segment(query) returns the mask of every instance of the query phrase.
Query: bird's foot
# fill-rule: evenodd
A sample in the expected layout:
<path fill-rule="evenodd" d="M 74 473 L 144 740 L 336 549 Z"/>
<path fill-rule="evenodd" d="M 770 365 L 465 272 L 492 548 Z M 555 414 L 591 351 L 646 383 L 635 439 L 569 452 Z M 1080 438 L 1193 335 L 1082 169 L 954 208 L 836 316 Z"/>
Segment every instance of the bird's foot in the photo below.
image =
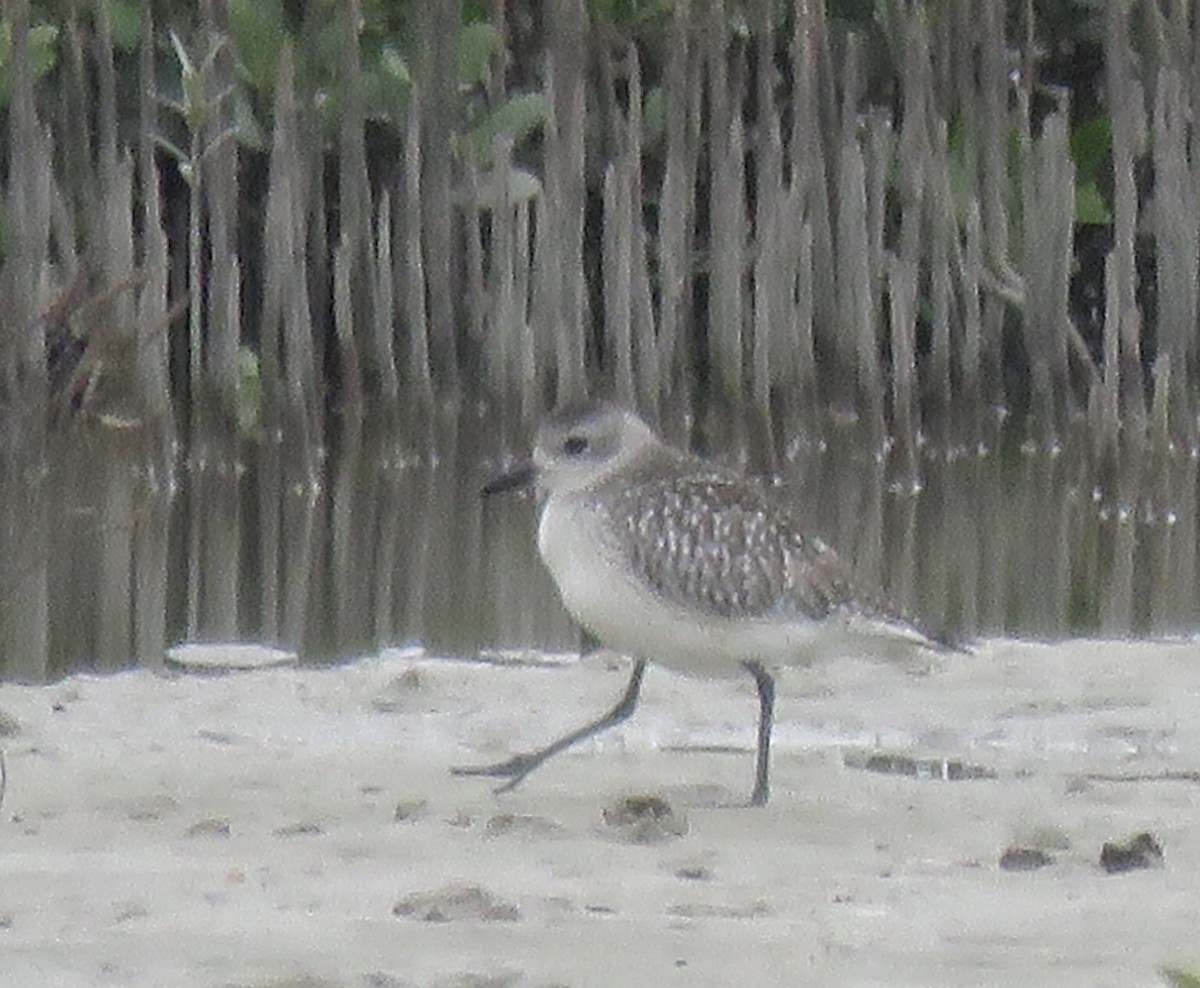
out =
<path fill-rule="evenodd" d="M 756 784 L 747 804 L 752 807 L 759 807 L 767 805 L 769 798 L 769 786 L 762 784 Z"/>
<path fill-rule="evenodd" d="M 500 794 L 512 790 L 523 781 L 526 776 L 539 766 L 544 759 L 534 754 L 518 754 L 505 761 L 492 764 L 475 766 L 455 766 L 450 769 L 451 775 L 462 776 L 479 776 L 508 779 L 495 789 L 493 793 Z"/>

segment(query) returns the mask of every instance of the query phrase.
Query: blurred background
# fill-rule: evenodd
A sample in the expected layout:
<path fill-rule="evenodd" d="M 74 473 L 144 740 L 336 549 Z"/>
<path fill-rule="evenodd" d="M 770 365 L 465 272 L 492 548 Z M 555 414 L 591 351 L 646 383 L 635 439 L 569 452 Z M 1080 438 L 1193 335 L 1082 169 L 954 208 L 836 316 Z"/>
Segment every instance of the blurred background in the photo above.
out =
<path fill-rule="evenodd" d="M 574 648 L 578 640 L 535 556 L 530 500 L 479 501 L 479 485 L 527 445 L 540 412 L 560 402 L 600 394 L 634 406 L 672 441 L 760 474 L 871 583 L 932 622 L 964 635 L 1188 635 L 1197 629 L 1198 269 L 1200 262 L 1200 37 L 1190 5 L 1149 0 L 440 0 L 8 1 L 0 25 L 0 643 L 0 677 L 35 682 L 81 670 L 157 665 L 173 642 L 255 640 L 291 647 L 307 662 L 332 662 L 404 642 L 465 656 L 487 647 Z"/>

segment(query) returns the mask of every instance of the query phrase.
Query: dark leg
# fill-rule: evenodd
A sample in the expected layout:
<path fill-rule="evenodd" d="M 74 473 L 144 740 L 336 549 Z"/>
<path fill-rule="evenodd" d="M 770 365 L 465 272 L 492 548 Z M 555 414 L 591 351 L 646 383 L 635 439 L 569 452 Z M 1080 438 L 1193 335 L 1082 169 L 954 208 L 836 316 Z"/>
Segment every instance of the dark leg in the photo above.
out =
<path fill-rule="evenodd" d="M 762 806 L 767 804 L 769 797 L 769 775 L 770 741 L 773 722 L 773 712 L 775 693 L 775 686 L 773 678 L 759 662 L 747 661 L 742 664 L 756 680 L 760 707 L 756 759 L 755 785 L 749 803 L 754 806 Z"/>
<path fill-rule="evenodd" d="M 526 776 L 555 754 L 577 743 L 625 720 L 633 713 L 638 699 L 646 665 L 645 660 L 639 659 L 634 662 L 631 676 L 623 695 L 613 708 L 599 718 L 543 747 L 531 752 L 518 754 L 506 761 L 490 765 L 455 767 L 450 770 L 455 775 L 506 777 L 508 781 L 495 789 L 496 794 L 509 791 L 522 782 Z"/>

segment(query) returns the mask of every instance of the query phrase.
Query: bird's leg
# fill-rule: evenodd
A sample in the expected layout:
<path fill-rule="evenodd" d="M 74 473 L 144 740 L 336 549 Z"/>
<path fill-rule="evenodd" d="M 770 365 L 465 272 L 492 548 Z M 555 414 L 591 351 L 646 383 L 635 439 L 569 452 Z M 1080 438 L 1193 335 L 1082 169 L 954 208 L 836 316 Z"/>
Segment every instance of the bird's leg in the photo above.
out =
<path fill-rule="evenodd" d="M 609 711 L 599 718 L 541 748 L 525 753 L 520 753 L 505 761 L 491 765 L 453 767 L 450 772 L 455 775 L 506 777 L 507 781 L 495 790 L 496 794 L 509 791 L 522 782 L 526 776 L 555 754 L 577 743 L 625 720 L 633 713 L 639 696 L 646 665 L 645 660 L 637 659 L 634 663 L 631 675 L 623 695 Z"/>
<path fill-rule="evenodd" d="M 770 742 L 773 723 L 773 713 L 775 693 L 774 680 L 761 663 L 754 661 L 747 661 L 742 663 L 755 679 L 759 698 L 760 710 L 756 756 L 756 771 L 754 788 L 750 798 L 750 806 L 762 806 L 767 804 L 769 797 L 769 776 Z"/>

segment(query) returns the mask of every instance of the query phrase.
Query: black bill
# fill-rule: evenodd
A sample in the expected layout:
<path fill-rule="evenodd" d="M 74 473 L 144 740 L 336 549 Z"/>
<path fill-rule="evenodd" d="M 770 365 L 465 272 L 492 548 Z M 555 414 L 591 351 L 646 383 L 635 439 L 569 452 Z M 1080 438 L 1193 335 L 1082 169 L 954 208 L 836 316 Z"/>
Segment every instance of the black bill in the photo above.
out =
<path fill-rule="evenodd" d="M 491 480 L 481 488 L 481 495 L 489 496 L 516 490 L 522 490 L 532 487 L 536 477 L 536 469 L 532 461 L 524 461 L 514 469 Z"/>

